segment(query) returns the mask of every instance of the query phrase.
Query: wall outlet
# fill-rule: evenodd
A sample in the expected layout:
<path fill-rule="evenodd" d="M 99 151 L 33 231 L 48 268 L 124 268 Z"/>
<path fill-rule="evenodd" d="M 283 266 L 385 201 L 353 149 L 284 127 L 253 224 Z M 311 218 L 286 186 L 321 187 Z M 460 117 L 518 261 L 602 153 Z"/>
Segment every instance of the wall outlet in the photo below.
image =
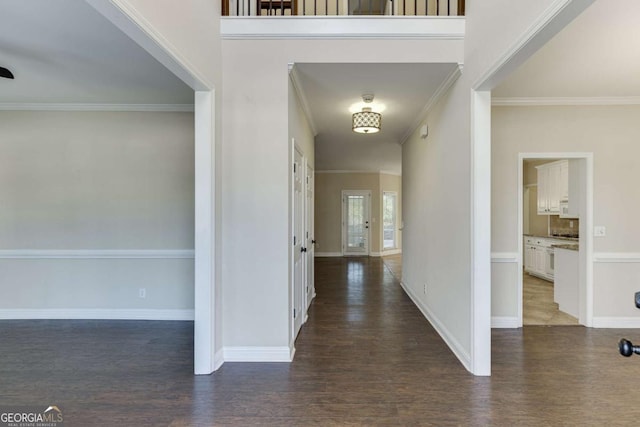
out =
<path fill-rule="evenodd" d="M 139 291 L 139 298 L 146 298 L 146 288 L 140 288 Z"/>
<path fill-rule="evenodd" d="M 423 288 L 423 292 L 426 296 L 427 290 L 427 284 L 425 281 Z"/>
<path fill-rule="evenodd" d="M 594 237 L 602 237 L 606 236 L 606 230 L 605 226 L 595 226 L 594 229 Z"/>

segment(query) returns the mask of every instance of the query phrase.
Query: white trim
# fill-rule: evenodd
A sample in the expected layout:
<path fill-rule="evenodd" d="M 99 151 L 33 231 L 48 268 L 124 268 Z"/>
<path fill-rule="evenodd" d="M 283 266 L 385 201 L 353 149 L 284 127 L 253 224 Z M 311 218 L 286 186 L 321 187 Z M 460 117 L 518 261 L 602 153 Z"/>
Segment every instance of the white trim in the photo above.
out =
<path fill-rule="evenodd" d="M 236 347 L 227 347 L 225 346 L 223 350 L 224 358 L 224 362 L 292 362 L 295 351 L 295 348 L 291 348 L 287 346 L 275 347 L 240 346 Z"/>
<path fill-rule="evenodd" d="M 196 91 L 206 91 L 214 89 L 214 85 L 198 70 L 196 66 L 192 63 L 159 31 L 146 19 L 144 15 L 126 0 L 86 0 L 92 7 L 149 53 L 153 57 L 184 82 Z"/>
<path fill-rule="evenodd" d="M 170 320 L 183 321 L 194 321 L 194 310 L 190 309 L 0 309 L 0 319 L 6 320 L 11 319 L 59 319 L 100 320 L 159 320 L 166 321 Z"/>
<path fill-rule="evenodd" d="M 593 254 L 593 262 L 598 263 L 640 263 L 640 253 L 636 252 L 599 252 Z"/>
<path fill-rule="evenodd" d="M 303 86 L 301 82 L 297 68 L 294 64 L 289 64 L 289 76 L 299 101 L 304 114 L 311 129 L 313 136 L 317 136 L 317 128 L 313 119 L 307 98 L 303 90 Z"/>
<path fill-rule="evenodd" d="M 318 258 L 323 257 L 341 257 L 343 256 L 341 252 L 320 252 L 316 251 L 314 254 L 314 257 Z"/>
<path fill-rule="evenodd" d="M 491 328 L 520 328 L 518 316 L 492 316 L 491 321 Z"/>
<path fill-rule="evenodd" d="M 463 65 L 459 63 L 457 66 L 441 84 L 430 98 L 421 111 L 414 120 L 412 124 L 401 138 L 400 141 L 400 145 L 403 145 L 411 136 L 417 128 L 421 126 L 423 121 L 427 116 L 430 111 L 448 91 L 458 79 L 461 76 Z"/>
<path fill-rule="evenodd" d="M 640 328 L 640 317 L 593 317 L 593 328 Z"/>
<path fill-rule="evenodd" d="M 491 189 L 491 92 L 471 90 L 471 102 L 470 151 L 471 157 L 470 190 L 470 245 L 471 271 L 469 308 L 470 312 L 470 372 L 478 376 L 491 376 Z"/>
<path fill-rule="evenodd" d="M 402 174 L 394 172 L 381 170 L 316 170 L 314 174 L 383 174 L 397 176 L 402 176 Z"/>
<path fill-rule="evenodd" d="M 471 362 L 470 355 L 445 326 L 431 311 L 427 306 L 423 305 L 421 301 L 414 295 L 411 289 L 407 286 L 405 282 L 401 281 L 400 283 L 403 289 L 417 307 L 444 341 L 467 370 L 471 371 Z"/>
<path fill-rule="evenodd" d="M 519 260 L 519 253 L 515 252 L 491 252 L 491 263 L 517 263 Z"/>
<path fill-rule="evenodd" d="M 0 111 L 63 111 L 67 112 L 82 111 L 126 112 L 194 112 L 194 104 L 110 104 L 88 103 L 0 103 Z"/>
<path fill-rule="evenodd" d="M 596 0 L 583 0 L 579 1 L 567 0 L 554 0 L 549 6 L 511 46 L 473 83 L 472 88 L 476 90 L 490 90 L 494 88 L 552 38 L 585 9 Z"/>
<path fill-rule="evenodd" d="M 432 40 L 463 40 L 465 33 L 465 17 L 430 17 L 388 16 L 370 17 L 348 16 L 307 16 L 263 17 L 253 16 L 251 17 L 221 17 L 220 22 L 220 32 L 223 39 L 378 39 L 409 39 Z"/>
<path fill-rule="evenodd" d="M 618 97 L 520 97 L 508 98 L 496 97 L 492 99 L 492 106 L 512 106 L 514 107 L 521 106 L 597 106 L 632 105 L 640 105 L 640 97 L 636 96 L 622 96 Z"/>
<path fill-rule="evenodd" d="M 215 352 L 214 357 L 214 371 L 218 370 L 224 363 L 224 352 L 222 348 Z"/>
<path fill-rule="evenodd" d="M 396 248 L 394 249 L 387 249 L 382 251 L 381 256 L 395 255 L 403 253 L 401 248 Z"/>
<path fill-rule="evenodd" d="M 382 253 L 380 252 L 370 252 L 369 255 L 371 257 L 381 257 L 382 255 Z M 358 255 L 353 254 L 356 256 Z M 349 256 L 351 256 L 350 254 Z"/>
<path fill-rule="evenodd" d="M 0 259 L 194 259 L 194 250 L 176 249 L 162 250 L 140 249 L 131 250 L 127 249 L 105 250 L 107 249 L 71 249 L 67 250 L 53 249 L 46 250 L 42 249 L 17 249 L 13 250 L 0 250 Z"/>
<path fill-rule="evenodd" d="M 215 137 L 215 91 L 195 91 L 194 177 L 195 185 L 194 245 L 195 249 L 194 268 L 194 302 L 196 317 L 194 327 L 194 369 L 196 374 L 209 374 L 215 370 L 216 301 L 215 264 L 216 253 L 215 242 L 215 181 L 214 177 L 215 151 L 213 144 Z"/>

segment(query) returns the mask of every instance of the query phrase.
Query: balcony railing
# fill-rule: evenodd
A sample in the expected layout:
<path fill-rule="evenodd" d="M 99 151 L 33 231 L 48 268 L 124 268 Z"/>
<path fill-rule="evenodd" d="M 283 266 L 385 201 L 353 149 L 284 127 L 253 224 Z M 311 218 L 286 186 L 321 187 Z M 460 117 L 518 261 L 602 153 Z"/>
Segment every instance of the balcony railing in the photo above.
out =
<path fill-rule="evenodd" d="M 357 16 L 465 16 L 465 0 L 222 0 L 222 16 Z"/>

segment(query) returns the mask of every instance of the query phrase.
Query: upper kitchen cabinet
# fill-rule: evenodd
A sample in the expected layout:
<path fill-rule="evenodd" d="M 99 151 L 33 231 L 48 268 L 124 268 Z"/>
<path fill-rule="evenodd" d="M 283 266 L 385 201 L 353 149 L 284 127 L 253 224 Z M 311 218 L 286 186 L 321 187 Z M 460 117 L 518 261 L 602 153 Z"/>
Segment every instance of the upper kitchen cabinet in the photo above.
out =
<path fill-rule="evenodd" d="M 578 159 L 572 159 L 564 162 L 566 162 L 567 177 L 566 178 L 568 183 L 567 188 L 567 194 L 565 201 L 561 201 L 561 207 L 560 218 L 579 218 L 579 211 L 581 204 L 581 183 L 582 169 L 583 162 Z"/>
<path fill-rule="evenodd" d="M 564 218 L 578 218 L 579 196 L 579 165 L 578 160 L 562 160 L 536 166 L 538 179 L 538 198 L 537 209 L 538 215 L 558 215 Z"/>
<path fill-rule="evenodd" d="M 565 185 L 568 187 L 568 181 L 562 182 L 562 163 L 567 162 L 563 160 L 546 164 L 540 166 L 536 166 L 538 179 L 538 197 L 537 210 L 539 215 L 560 215 L 560 204 Z"/>

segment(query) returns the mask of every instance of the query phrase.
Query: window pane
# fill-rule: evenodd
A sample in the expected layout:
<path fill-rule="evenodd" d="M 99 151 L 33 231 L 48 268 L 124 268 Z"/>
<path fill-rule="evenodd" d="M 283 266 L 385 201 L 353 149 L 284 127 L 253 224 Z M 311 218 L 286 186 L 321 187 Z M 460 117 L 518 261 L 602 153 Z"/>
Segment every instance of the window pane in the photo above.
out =
<path fill-rule="evenodd" d="M 396 248 L 396 194 L 389 192 L 383 192 L 383 249 L 392 249 Z"/>

